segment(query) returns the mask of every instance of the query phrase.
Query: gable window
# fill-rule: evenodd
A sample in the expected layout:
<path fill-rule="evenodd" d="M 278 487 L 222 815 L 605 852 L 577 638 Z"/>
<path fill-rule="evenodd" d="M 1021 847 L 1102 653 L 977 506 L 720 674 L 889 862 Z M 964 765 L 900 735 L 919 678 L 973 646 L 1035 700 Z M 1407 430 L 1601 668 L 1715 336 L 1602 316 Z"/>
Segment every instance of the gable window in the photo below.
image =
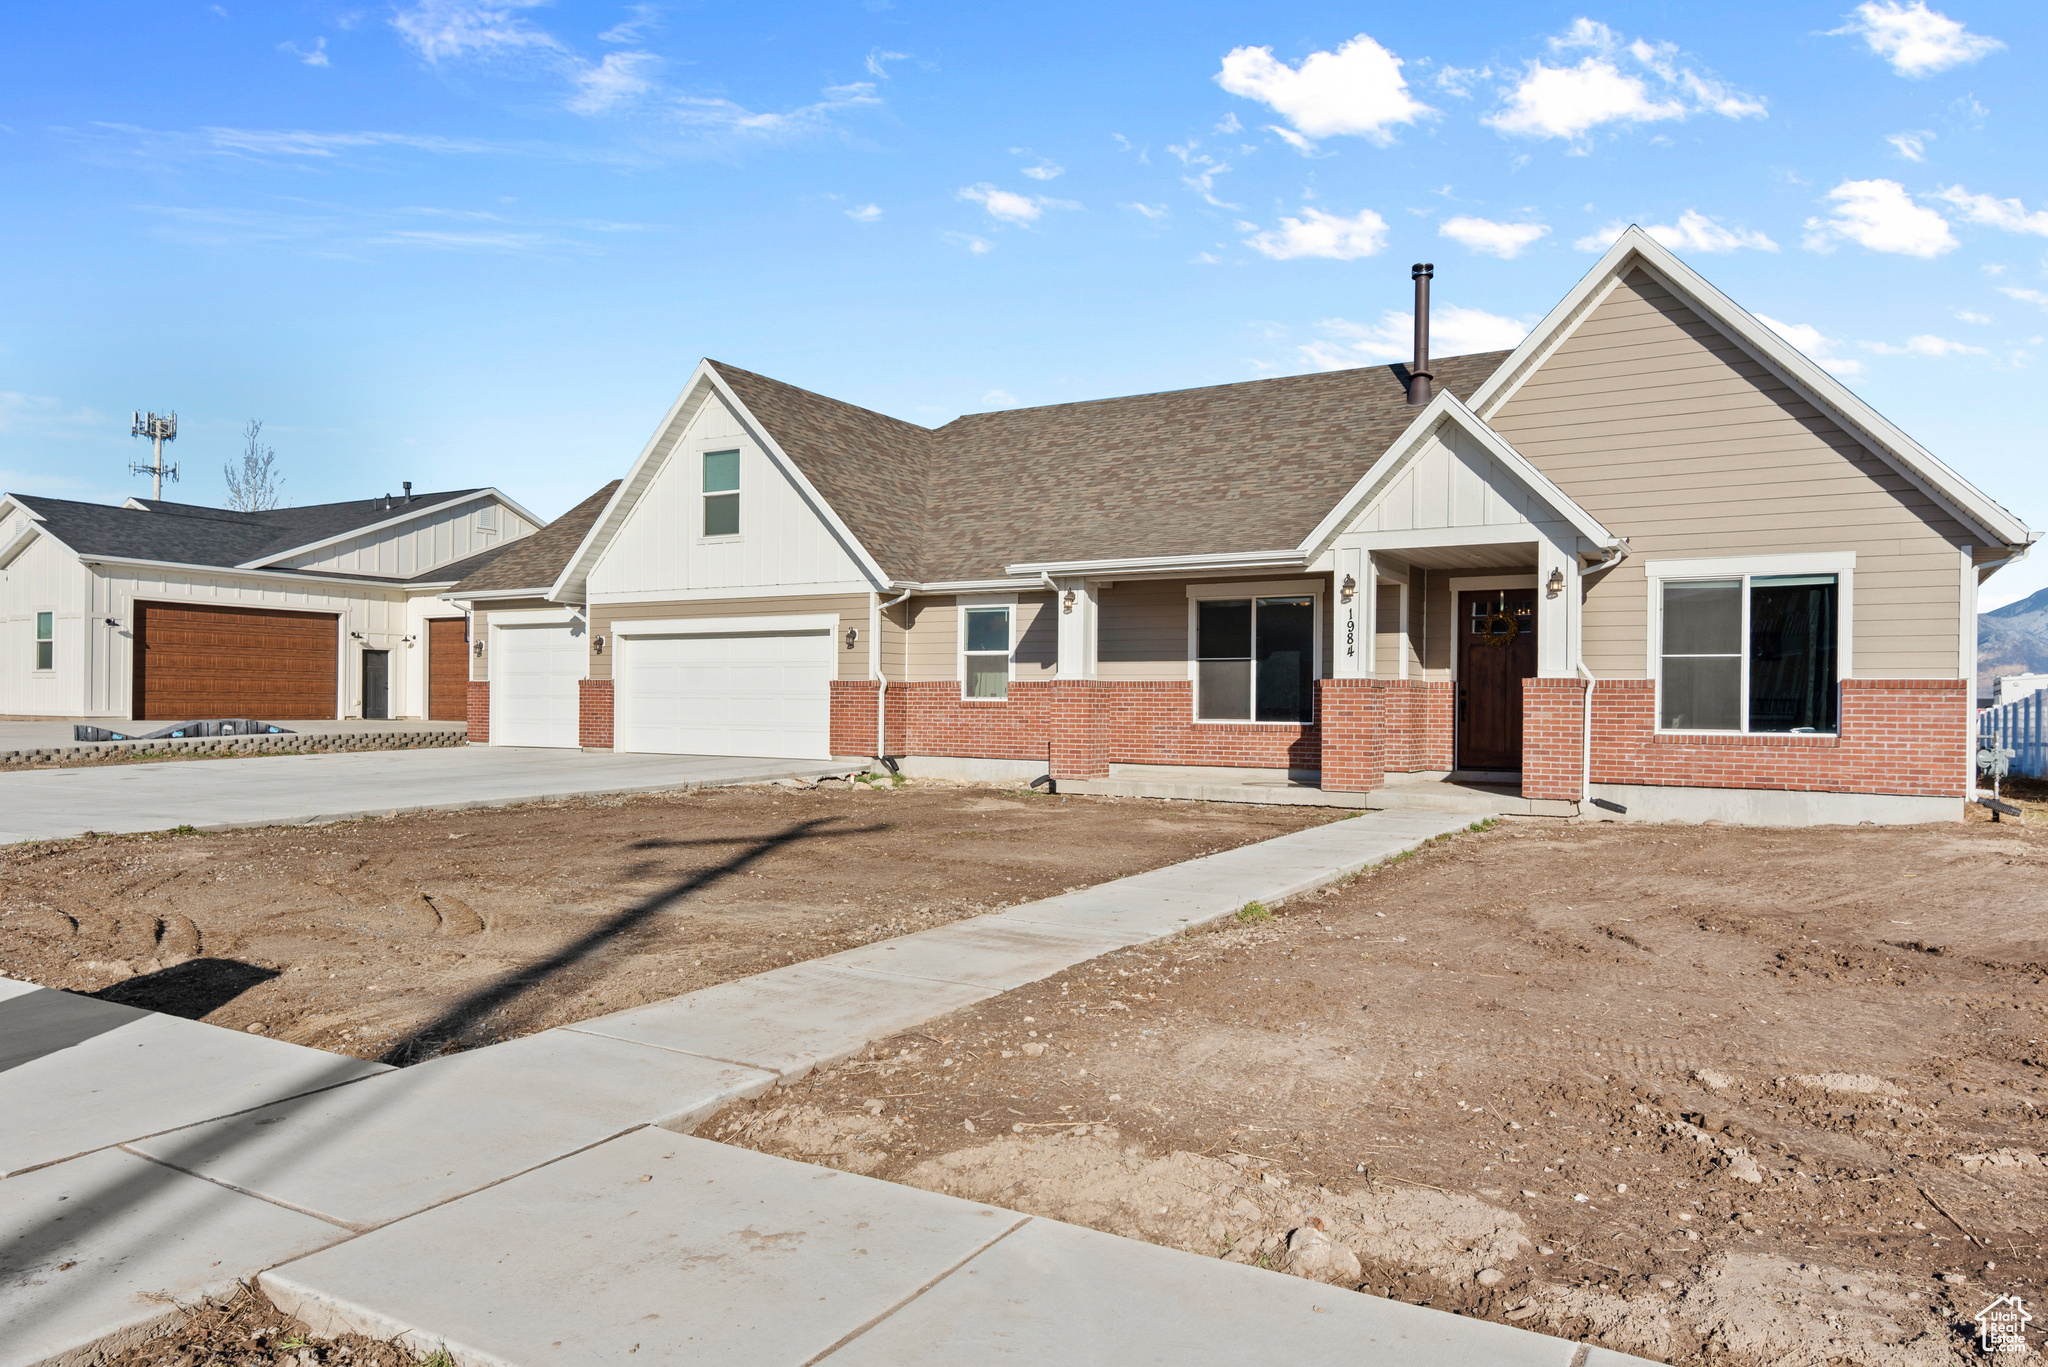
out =
<path fill-rule="evenodd" d="M 963 698 L 1001 701 L 1007 698 L 1007 686 L 1010 679 L 1013 639 L 1012 606 L 963 606 L 961 625 Z"/>
<path fill-rule="evenodd" d="M 43 611 L 35 613 L 35 670 L 48 671 L 54 669 L 54 612 Z"/>
<path fill-rule="evenodd" d="M 1312 594 L 1237 598 L 1198 599 L 1195 606 L 1195 671 L 1197 720 L 1307 723 L 1312 720 L 1316 674 L 1316 600 Z"/>
<path fill-rule="evenodd" d="M 1841 645 L 1842 578 L 1838 573 L 1752 574 L 1700 579 L 1666 579 L 1661 582 L 1659 727 L 1668 730 L 1811 734 L 1836 732 Z"/>
<path fill-rule="evenodd" d="M 740 451 L 731 450 L 702 453 L 703 535 L 707 537 L 736 536 L 740 530 Z"/>

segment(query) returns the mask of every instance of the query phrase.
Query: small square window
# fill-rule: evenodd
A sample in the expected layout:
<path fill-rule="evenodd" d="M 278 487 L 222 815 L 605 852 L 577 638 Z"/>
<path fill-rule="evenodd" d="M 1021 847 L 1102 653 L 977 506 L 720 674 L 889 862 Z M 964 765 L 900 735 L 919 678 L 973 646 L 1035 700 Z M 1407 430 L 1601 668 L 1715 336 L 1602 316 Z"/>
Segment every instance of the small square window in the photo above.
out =
<path fill-rule="evenodd" d="M 703 535 L 707 537 L 738 535 L 740 528 L 740 451 L 704 452 L 702 473 L 704 498 Z"/>
<path fill-rule="evenodd" d="M 1011 635 L 1011 609 L 1007 606 L 967 608 L 963 613 L 963 696 L 972 699 L 998 700 L 1006 698 L 1010 671 Z"/>
<path fill-rule="evenodd" d="M 35 670 L 47 671 L 54 669 L 54 614 L 50 612 L 38 612 L 35 616 Z"/>

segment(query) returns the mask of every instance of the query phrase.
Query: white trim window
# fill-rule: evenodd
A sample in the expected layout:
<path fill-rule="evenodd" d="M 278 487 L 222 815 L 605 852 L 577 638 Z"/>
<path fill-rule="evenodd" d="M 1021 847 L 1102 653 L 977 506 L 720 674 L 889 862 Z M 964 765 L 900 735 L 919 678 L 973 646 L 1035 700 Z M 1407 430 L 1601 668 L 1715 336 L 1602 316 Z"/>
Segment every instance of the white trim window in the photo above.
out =
<path fill-rule="evenodd" d="M 736 537 L 740 534 L 740 475 L 741 453 L 736 449 L 701 452 L 702 480 L 702 534 L 705 539 Z"/>
<path fill-rule="evenodd" d="M 973 701 L 1002 701 L 1007 699 L 1008 685 L 1014 673 L 1015 602 L 961 602 L 959 606 L 960 677 L 963 699 Z"/>
<path fill-rule="evenodd" d="M 1314 721 L 1316 682 L 1321 673 L 1321 594 L 1310 584 L 1227 584 L 1190 587 L 1190 649 L 1195 721 L 1306 724 Z"/>
<path fill-rule="evenodd" d="M 40 672 L 54 670 L 54 613 L 50 611 L 37 611 L 35 615 L 35 660 L 34 669 Z"/>
<path fill-rule="evenodd" d="M 1828 556 L 1732 558 L 1721 562 L 1668 562 L 1650 567 L 1654 677 L 1658 680 L 1657 727 L 1659 731 L 1770 734 L 1835 734 L 1839 725 L 1839 681 L 1848 676 L 1849 596 L 1852 565 Z"/>

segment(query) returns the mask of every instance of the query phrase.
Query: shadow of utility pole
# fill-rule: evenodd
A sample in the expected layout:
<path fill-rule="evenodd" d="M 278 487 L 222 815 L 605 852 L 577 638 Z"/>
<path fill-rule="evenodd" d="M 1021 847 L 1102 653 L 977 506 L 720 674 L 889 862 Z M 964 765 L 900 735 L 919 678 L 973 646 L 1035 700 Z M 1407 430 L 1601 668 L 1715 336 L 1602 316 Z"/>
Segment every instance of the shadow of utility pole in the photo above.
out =
<path fill-rule="evenodd" d="M 667 889 L 613 915 L 582 936 L 538 962 L 507 973 L 459 1001 L 388 1048 L 378 1061 L 401 1067 L 433 1057 L 447 1042 L 461 1042 L 477 1025 L 530 990 L 560 976 L 602 952 L 616 948 L 653 917 L 692 894 L 745 869 L 771 853 L 802 842 L 870 834 L 887 826 L 871 826 L 842 830 L 825 830 L 844 818 L 832 817 L 803 821 L 778 834 L 760 838 L 751 848 L 713 867 L 699 870 Z M 630 847 L 645 851 L 734 844 L 733 838 L 711 840 L 645 840 Z"/>

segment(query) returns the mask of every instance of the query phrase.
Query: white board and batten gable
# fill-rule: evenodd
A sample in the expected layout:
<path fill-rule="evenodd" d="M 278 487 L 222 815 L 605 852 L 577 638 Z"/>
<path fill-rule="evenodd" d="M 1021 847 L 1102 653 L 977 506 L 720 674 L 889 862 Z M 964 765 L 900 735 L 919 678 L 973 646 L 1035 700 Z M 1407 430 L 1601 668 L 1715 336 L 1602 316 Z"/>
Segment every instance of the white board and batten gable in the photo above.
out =
<path fill-rule="evenodd" d="M 1390 561 L 1483 576 L 1491 569 L 1535 570 L 1537 584 L 1546 585 L 1555 571 L 1563 576 L 1563 590 L 1545 594 L 1539 615 L 1538 673 L 1547 677 L 1570 675 L 1578 652 L 1580 556 L 1601 556 L 1619 540 L 1447 391 L 1438 395 L 1303 545 L 1308 556 L 1327 554 L 1339 585 L 1348 577 L 1357 589 L 1340 607 L 1333 672 L 1339 677 L 1367 677 L 1373 673 L 1372 642 L 1382 628 L 1376 619 L 1382 555 Z"/>
<path fill-rule="evenodd" d="M 540 520 L 493 489 L 462 498 L 411 510 L 401 502 L 385 522 L 260 562 L 263 566 L 409 579 L 530 535 L 542 526 Z"/>
<path fill-rule="evenodd" d="M 556 595 L 580 576 L 585 600 L 593 605 L 806 594 L 873 592 L 878 581 L 816 491 L 709 369 L 703 366 L 556 586 Z M 740 531 L 735 536 L 704 535 L 704 456 L 727 451 L 739 452 Z"/>

